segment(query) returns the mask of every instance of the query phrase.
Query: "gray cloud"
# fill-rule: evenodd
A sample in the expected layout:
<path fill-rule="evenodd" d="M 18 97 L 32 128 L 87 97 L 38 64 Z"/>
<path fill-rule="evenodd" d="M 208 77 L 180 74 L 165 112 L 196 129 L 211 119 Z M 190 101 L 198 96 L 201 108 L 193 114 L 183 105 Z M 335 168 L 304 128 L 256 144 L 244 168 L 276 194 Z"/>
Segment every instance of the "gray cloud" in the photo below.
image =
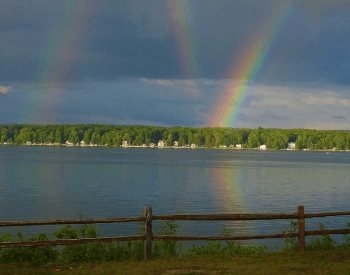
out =
<path fill-rule="evenodd" d="M 156 125 L 171 126 L 177 125 L 184 126 L 205 126 L 209 123 L 212 110 L 216 107 L 216 90 L 223 87 L 222 81 L 211 80 L 211 86 L 203 84 L 208 80 L 201 80 L 194 83 L 182 80 L 140 79 L 127 78 L 118 81 L 110 82 L 76 82 L 64 87 L 46 85 L 45 89 L 39 90 L 40 86 L 27 85 L 14 87 L 8 94 L 0 93 L 0 123 L 92 123 Z M 266 128 L 298 128 L 305 127 L 323 129 L 337 129 L 337 127 L 350 128 L 347 122 L 350 120 L 348 109 L 350 105 L 349 90 L 343 91 L 348 93 L 347 97 L 343 94 L 333 91 L 328 87 L 315 93 L 313 89 L 301 89 L 293 87 L 263 86 L 258 86 L 248 89 L 245 102 L 239 106 L 238 114 L 232 126 L 236 127 L 255 128 L 259 126 Z M 193 85 L 198 88 L 198 93 L 194 93 L 186 88 Z"/>
<path fill-rule="evenodd" d="M 276 9 L 282 1 L 202 1 L 181 2 L 165 1 L 116 1 L 85 1 L 83 6 L 80 2 L 68 4 L 63 1 L 48 0 L 44 2 L 30 0 L 22 2 L 1 0 L 0 9 L 6 11 L 0 20 L 1 56 L 2 65 L 0 81 L 47 81 L 39 78 L 45 70 L 52 70 L 51 81 L 115 80 L 120 77 L 175 78 L 226 78 L 230 70 L 241 56 L 243 47 L 249 47 L 248 42 L 267 17 L 276 16 Z M 288 17 L 284 18 L 271 49 L 256 80 L 266 84 L 277 80 L 302 82 L 323 79 L 337 83 L 348 83 L 349 68 L 342 62 L 344 55 L 348 55 L 350 41 L 345 34 L 350 27 L 350 21 L 345 11 L 349 8 L 348 1 L 325 1 L 323 5 L 310 1 L 291 1 L 294 10 Z M 198 75 L 188 75 L 182 70 L 183 61 L 179 54 L 180 47 L 197 60 L 196 67 Z M 180 24 L 185 24 L 183 29 L 179 28 Z M 61 73 L 69 70 L 69 74 Z"/>
<path fill-rule="evenodd" d="M 346 120 L 347 118 L 344 116 L 333 116 L 333 118 L 342 120 Z"/>
<path fill-rule="evenodd" d="M 247 84 L 257 90 L 247 94 L 241 105 L 238 120 L 241 126 L 254 127 L 264 123 L 270 127 L 313 125 L 329 127 L 333 121 L 350 120 L 347 114 L 350 79 L 350 68 L 346 62 L 350 55 L 350 40 L 348 33 L 350 26 L 350 2 L 346 0 L 294 0 L 240 1 L 236 0 L 148 1 L 64 1 L 54 0 L 38 1 L 34 0 L 18 1 L 0 0 L 0 9 L 3 13 L 0 19 L 0 123 L 38 122 L 75 123 L 136 123 L 157 125 L 205 125 L 210 119 L 210 114 L 224 90 L 227 80 L 234 77 L 232 69 L 245 70 L 240 77 L 249 77 Z M 263 45 L 270 45 L 259 67 L 259 54 L 251 61 L 244 51 L 256 47 L 258 31 L 265 28 L 271 31 L 271 38 Z M 290 5 L 286 13 L 273 25 L 265 25 L 269 20 L 279 16 L 279 9 L 286 3 Z M 250 60 L 254 73 L 249 74 L 246 66 Z M 344 123 L 337 126 L 347 127 Z"/>

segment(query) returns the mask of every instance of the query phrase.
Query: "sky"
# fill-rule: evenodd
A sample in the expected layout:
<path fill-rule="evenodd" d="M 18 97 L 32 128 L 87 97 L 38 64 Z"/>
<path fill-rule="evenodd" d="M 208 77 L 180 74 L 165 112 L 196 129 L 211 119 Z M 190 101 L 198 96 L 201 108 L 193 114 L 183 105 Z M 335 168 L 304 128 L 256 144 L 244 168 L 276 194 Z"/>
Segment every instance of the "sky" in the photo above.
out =
<path fill-rule="evenodd" d="M 0 124 L 91 124 L 173 126 L 251 128 L 305 128 L 309 129 L 350 130 L 350 0 L 215 0 L 146 0 L 111 1 L 103 0 L 10 0 L 0 0 Z"/>

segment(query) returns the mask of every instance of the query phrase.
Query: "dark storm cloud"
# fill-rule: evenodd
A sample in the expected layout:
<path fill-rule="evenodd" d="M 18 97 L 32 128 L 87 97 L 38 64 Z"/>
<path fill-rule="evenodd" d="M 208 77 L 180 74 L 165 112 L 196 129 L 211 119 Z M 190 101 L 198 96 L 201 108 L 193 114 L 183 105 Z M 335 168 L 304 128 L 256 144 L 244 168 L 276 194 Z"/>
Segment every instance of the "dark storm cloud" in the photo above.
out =
<path fill-rule="evenodd" d="M 249 38 L 260 26 L 268 16 L 275 16 L 275 7 L 283 1 L 169 1 L 87 1 L 68 4 L 64 1 L 45 0 L 10 1 L 0 0 L 0 8 L 3 12 L 0 21 L 1 82 L 42 81 L 41 76 L 43 70 L 70 71 L 66 75 L 62 73 L 51 76 L 53 81 L 114 80 L 124 76 L 129 77 L 164 78 L 172 79 L 197 77 L 218 79 L 228 77 L 228 72 L 239 58 Z M 346 34 L 350 26 L 349 1 L 309 1 L 292 1 L 294 10 L 276 33 L 276 39 L 257 77 L 260 82 L 265 83 L 276 81 L 315 81 L 322 79 L 338 83 L 349 83 L 348 77 L 350 70 L 343 60 L 349 56 L 350 40 Z M 191 41 L 177 41 L 174 33 L 176 29 L 170 19 L 170 13 L 178 3 L 187 3 L 188 21 L 193 23 L 193 33 L 189 32 Z M 196 46 L 190 54 L 196 56 L 199 75 L 186 75 L 181 69 L 181 59 L 178 53 L 178 44 L 188 42 Z M 71 41 L 76 41 L 65 51 L 65 46 Z"/>
<path fill-rule="evenodd" d="M 261 65 L 246 83 L 250 87 L 239 107 L 238 121 L 242 127 L 294 127 L 349 128 L 348 120 L 350 69 L 347 62 L 350 57 L 350 0 L 246 0 L 196 0 L 178 1 L 140 0 L 118 1 L 90 0 L 84 1 L 38 0 L 0 0 L 0 123 L 91 123 L 202 126 L 210 124 L 210 116 L 228 87 L 228 79 L 233 78 L 232 70 L 245 67 L 237 61 L 250 59 L 244 55 L 246 49 L 254 47 L 261 30 L 267 28 L 271 33 L 271 38 L 263 43 L 269 46 Z M 281 4 L 289 3 L 288 9 L 274 25 L 266 25 L 269 20 L 278 17 Z"/>

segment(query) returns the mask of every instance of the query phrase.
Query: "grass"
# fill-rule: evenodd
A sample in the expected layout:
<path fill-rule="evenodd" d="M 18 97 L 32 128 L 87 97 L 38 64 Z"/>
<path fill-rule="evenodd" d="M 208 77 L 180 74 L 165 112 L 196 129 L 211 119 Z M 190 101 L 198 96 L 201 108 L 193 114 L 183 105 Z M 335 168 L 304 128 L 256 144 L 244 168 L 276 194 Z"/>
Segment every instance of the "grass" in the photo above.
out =
<path fill-rule="evenodd" d="M 151 261 L 144 261 L 144 241 L 133 241 L 62 246 L 60 250 L 55 247 L 34 247 L 4 248 L 0 249 L 0 274 L 53 274 L 57 272 L 71 274 L 88 274 L 92 271 L 96 274 L 350 274 L 350 238 L 343 234 L 345 243 L 338 245 L 328 234 L 317 237 L 313 237 L 310 243 L 306 244 L 305 251 L 299 252 L 297 246 L 297 238 L 285 238 L 285 246 L 278 252 L 267 252 L 267 246 L 244 246 L 234 241 L 219 241 L 209 242 L 203 246 L 196 246 L 194 242 L 188 251 L 183 252 L 181 241 L 157 241 L 153 242 Z M 101 237 L 97 226 L 83 225 L 79 228 L 75 229 L 68 225 L 53 233 L 57 239 L 86 238 L 92 238 Z M 177 224 L 173 221 L 162 222 L 156 229 L 156 235 L 176 235 Z M 23 234 L 18 231 L 16 240 L 10 233 L 0 233 L 0 242 L 24 241 Z M 28 239 L 29 240 L 49 240 L 48 236 L 44 233 Z M 291 228 L 283 232 L 296 232 L 297 222 L 290 221 Z M 140 223 L 140 229 L 134 235 L 144 234 L 144 223 Z M 222 235 L 230 235 L 232 231 L 223 228 Z M 320 230 L 324 226 L 320 224 Z M 346 227 L 350 227 L 349 222 Z"/>

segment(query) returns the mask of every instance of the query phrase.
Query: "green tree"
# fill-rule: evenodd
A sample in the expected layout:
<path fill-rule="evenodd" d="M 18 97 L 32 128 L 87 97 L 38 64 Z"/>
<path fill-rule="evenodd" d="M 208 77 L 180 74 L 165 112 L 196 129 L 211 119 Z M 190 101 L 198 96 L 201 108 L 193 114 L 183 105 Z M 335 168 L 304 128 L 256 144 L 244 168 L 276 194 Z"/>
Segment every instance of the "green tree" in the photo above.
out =
<path fill-rule="evenodd" d="M 346 150 L 350 150 L 350 134 L 346 139 L 346 143 L 345 148 Z"/>
<path fill-rule="evenodd" d="M 297 148 L 295 149 L 301 149 L 305 148 L 305 146 L 303 142 L 303 138 L 300 134 L 297 138 L 295 147 Z"/>
<path fill-rule="evenodd" d="M 72 130 L 70 133 L 68 140 L 69 142 L 74 143 L 79 143 L 79 139 L 78 134 L 76 130 Z"/>
<path fill-rule="evenodd" d="M 173 144 L 174 139 L 173 134 L 169 134 L 167 137 L 167 144 L 168 146 L 172 146 Z"/>
<path fill-rule="evenodd" d="M 196 133 L 195 135 L 194 133 L 193 139 L 193 143 L 197 145 L 197 146 L 201 146 L 202 144 L 201 138 L 200 134 Z"/>
<path fill-rule="evenodd" d="M 190 145 L 194 143 L 193 140 L 193 134 L 190 130 L 188 131 L 187 132 L 187 136 L 188 144 Z"/>
<path fill-rule="evenodd" d="M 91 139 L 91 143 L 94 144 L 99 144 L 100 142 L 101 137 L 100 136 L 99 132 L 96 131 L 92 134 Z"/>
<path fill-rule="evenodd" d="M 314 141 L 312 136 L 309 136 L 306 140 L 306 147 L 312 149 L 310 148 L 314 148 Z"/>
<path fill-rule="evenodd" d="M 258 132 L 253 130 L 249 135 L 248 140 L 248 144 L 250 148 L 255 148 L 260 146 L 259 138 L 259 134 Z"/>
<path fill-rule="evenodd" d="M 237 133 L 236 135 L 235 133 L 235 140 L 236 144 L 242 144 L 243 142 L 243 136 L 241 134 Z"/>
<path fill-rule="evenodd" d="M 346 140 L 344 136 L 345 135 L 343 135 L 339 133 L 335 138 L 334 140 L 336 145 L 336 148 L 339 150 L 344 150 L 346 145 Z"/>
<path fill-rule="evenodd" d="M 101 141 L 102 143 L 109 146 L 113 143 L 113 141 L 112 137 L 109 132 L 107 132 L 102 136 Z"/>
<path fill-rule="evenodd" d="M 145 144 L 147 144 L 147 145 L 151 143 L 151 141 L 149 137 L 148 136 L 147 134 L 146 136 L 145 140 Z"/>
<path fill-rule="evenodd" d="M 184 136 L 180 136 L 178 140 L 179 146 L 184 146 L 186 143 Z"/>
<path fill-rule="evenodd" d="M 91 141 L 92 129 L 90 128 L 88 129 L 84 132 L 84 134 L 83 139 L 85 143 L 89 144 Z"/>
<path fill-rule="evenodd" d="M 129 132 L 127 132 L 123 134 L 123 141 L 129 141 L 130 142 L 131 141 L 131 137 Z"/>
<path fill-rule="evenodd" d="M 33 138 L 35 142 L 41 142 L 41 143 L 45 141 L 46 137 L 46 134 L 44 130 L 39 128 L 39 130 L 38 128 L 36 132 L 36 136 L 37 137 Z"/>
<path fill-rule="evenodd" d="M 63 142 L 63 134 L 62 132 L 58 127 L 55 132 L 55 136 L 54 141 L 56 143 L 62 144 Z"/>
<path fill-rule="evenodd" d="M 144 139 L 141 133 L 137 134 L 133 142 L 133 145 L 137 145 L 139 146 L 143 144 L 144 143 Z"/>
<path fill-rule="evenodd" d="M 333 135 L 332 134 L 328 134 L 325 138 L 325 148 L 331 149 L 332 148 L 335 146 L 335 143 L 333 139 Z"/>
<path fill-rule="evenodd" d="M 187 142 L 186 139 L 184 131 L 184 129 L 181 129 L 180 133 L 179 131 L 179 136 L 178 140 L 179 146 L 184 146 L 186 143 Z"/>
<path fill-rule="evenodd" d="M 5 129 L 2 129 L 0 138 L 0 142 L 2 142 L 2 143 L 7 141 L 8 137 L 8 131 L 5 127 Z"/>
<path fill-rule="evenodd" d="M 32 131 L 28 128 L 24 128 L 22 129 L 21 129 L 19 134 L 18 137 L 18 141 L 23 143 L 28 142 L 30 141 L 31 143 L 33 134 Z"/>
<path fill-rule="evenodd" d="M 211 148 L 215 146 L 215 139 L 213 135 L 214 134 L 209 133 L 211 134 L 206 135 L 205 138 L 205 144 L 206 148 Z"/>
<path fill-rule="evenodd" d="M 72 129 L 72 127 L 64 126 L 63 129 L 64 133 L 63 131 L 63 138 L 64 142 L 69 140 L 69 136 L 71 131 L 74 130 L 74 126 Z"/>
<path fill-rule="evenodd" d="M 119 147 L 121 145 L 122 139 L 122 138 L 119 133 L 115 133 L 113 140 L 113 145 L 114 143 L 115 147 Z"/>
<path fill-rule="evenodd" d="M 213 133 L 215 140 L 215 146 L 218 147 L 221 145 L 224 145 L 225 143 L 225 137 L 223 133 L 221 132 L 214 132 L 214 135 Z"/>
<path fill-rule="evenodd" d="M 50 131 L 49 133 L 45 133 L 44 142 L 50 142 L 50 143 L 54 142 L 55 138 L 54 131 Z"/>

